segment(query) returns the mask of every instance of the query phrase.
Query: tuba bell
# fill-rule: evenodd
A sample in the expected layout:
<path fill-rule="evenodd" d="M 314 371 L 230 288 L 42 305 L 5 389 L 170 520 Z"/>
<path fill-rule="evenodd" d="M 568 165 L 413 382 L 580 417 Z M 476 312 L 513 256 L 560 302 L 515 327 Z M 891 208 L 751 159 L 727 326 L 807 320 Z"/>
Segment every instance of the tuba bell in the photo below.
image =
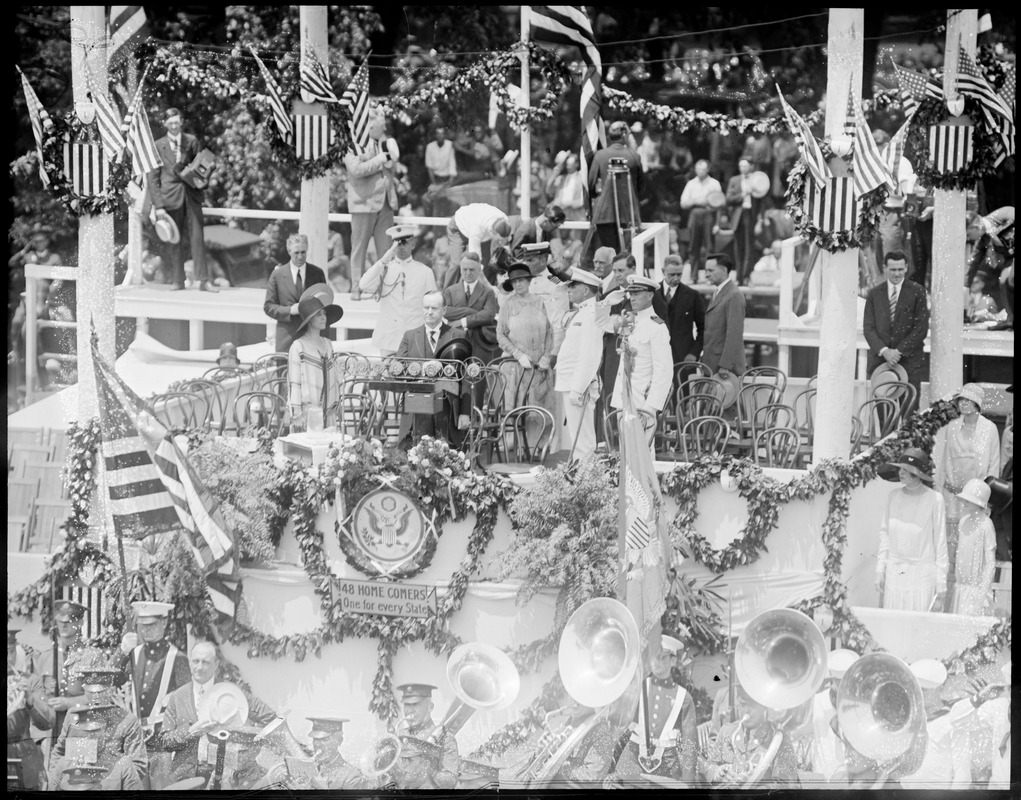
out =
<path fill-rule="evenodd" d="M 872 652 L 855 661 L 844 675 L 837 692 L 836 713 L 841 732 L 848 742 L 859 754 L 879 765 L 886 765 L 904 757 L 905 761 L 896 767 L 899 778 L 911 774 L 920 766 L 924 750 L 920 743 L 921 738 L 926 736 L 926 719 L 922 692 L 917 680 L 905 662 L 889 654 Z M 922 752 L 916 757 L 908 752 L 913 748 Z"/>
<path fill-rule="evenodd" d="M 377 778 L 392 771 L 400 758 L 402 747 L 400 739 L 392 734 L 385 734 L 377 739 L 368 749 L 359 761 L 359 769 L 365 778 Z"/>
<path fill-rule="evenodd" d="M 734 655 L 736 676 L 741 686 L 754 701 L 769 709 L 782 710 L 793 709 L 811 699 L 820 688 L 826 676 L 827 664 L 827 650 L 825 641 L 816 623 L 806 615 L 792 609 L 774 609 L 759 614 L 748 623 L 738 640 Z"/>
<path fill-rule="evenodd" d="M 477 642 L 460 645 L 452 653 L 447 662 L 447 679 L 456 697 L 449 707 L 442 721 L 426 740 L 435 743 L 443 732 L 454 736 L 476 710 L 502 710 L 515 701 L 520 689 L 520 676 L 510 657 L 492 645 Z"/>

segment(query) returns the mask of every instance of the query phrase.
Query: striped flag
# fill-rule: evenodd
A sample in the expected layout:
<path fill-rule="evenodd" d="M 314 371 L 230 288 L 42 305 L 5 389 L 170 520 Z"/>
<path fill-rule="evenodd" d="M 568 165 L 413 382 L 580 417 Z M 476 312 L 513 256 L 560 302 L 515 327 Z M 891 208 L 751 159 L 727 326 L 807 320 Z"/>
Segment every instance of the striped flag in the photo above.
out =
<path fill-rule="evenodd" d="M 274 120 L 283 142 L 289 142 L 293 136 L 293 124 L 285 106 L 282 93 L 278 85 L 263 62 L 250 45 L 249 49 L 259 68 L 267 88 L 268 97 Z"/>
<path fill-rule="evenodd" d="M 959 50 L 959 64 L 957 80 L 957 88 L 960 93 L 973 97 L 980 103 L 983 108 L 1009 122 L 1013 121 L 1012 112 L 1001 96 L 995 91 L 966 50 L 962 46 Z"/>
<path fill-rule="evenodd" d="M 356 152 L 361 153 L 367 147 L 369 139 L 368 125 L 370 116 L 369 87 L 368 78 L 368 54 L 342 95 L 339 102 L 344 107 L 350 112 L 349 128 Z"/>
<path fill-rule="evenodd" d="M 999 91 L 999 95 L 1012 110 L 1016 107 L 1016 65 L 1010 64 L 1006 69 L 1005 80 L 1003 85 Z"/>
<path fill-rule="evenodd" d="M 87 72 L 90 94 L 96 107 L 96 122 L 99 128 L 100 138 L 107 156 L 113 163 L 119 159 L 125 147 L 125 140 L 121 131 L 122 119 L 119 113 L 105 93 L 95 87 L 91 75 Z"/>
<path fill-rule="evenodd" d="M 849 113 L 854 123 L 853 135 L 854 139 L 852 162 L 852 168 L 854 176 L 854 189 L 857 197 L 886 184 L 895 192 L 897 186 L 864 119 L 864 115 L 852 102 Z"/>
<path fill-rule="evenodd" d="M 580 106 L 582 137 L 580 157 L 580 170 L 586 193 L 588 184 L 587 171 L 595 152 L 606 144 L 601 116 L 602 94 L 601 82 L 602 64 L 589 17 L 583 6 L 528 6 L 529 26 L 533 41 L 578 46 L 586 65 L 586 72 L 583 79 Z"/>
<path fill-rule="evenodd" d="M 933 79 L 905 69 L 894 63 L 895 70 L 900 88 L 900 92 L 905 114 L 908 118 L 912 117 L 922 101 L 927 98 L 942 100 L 943 96 L 942 86 Z"/>
<path fill-rule="evenodd" d="M 928 134 L 929 140 L 929 157 L 936 170 L 942 173 L 958 172 L 971 162 L 973 155 L 973 127 L 969 125 L 954 125 L 938 124 L 930 126 Z"/>
<path fill-rule="evenodd" d="M 335 103 L 339 101 L 331 86 L 326 69 L 318 60 L 310 56 L 302 58 L 300 65 L 300 90 L 302 98 L 305 102 L 310 103 L 317 101 Z"/>
<path fill-rule="evenodd" d="M 818 184 L 823 185 L 829 178 L 830 172 L 818 143 L 805 121 L 788 103 L 777 85 L 777 89 L 788 126 L 794 136 L 803 160 Z"/>
<path fill-rule="evenodd" d="M 76 194 L 84 196 L 96 196 L 105 192 L 109 168 L 108 160 L 104 155 L 104 149 L 101 145 L 65 140 L 63 148 L 64 162 L 64 174 Z"/>
<path fill-rule="evenodd" d="M 813 225 L 826 232 L 848 231 L 855 230 L 858 215 L 857 204 L 852 178 L 829 178 L 822 182 L 811 182 L 805 194 L 805 210 Z"/>
<path fill-rule="evenodd" d="M 102 634 L 104 629 L 103 622 L 106 616 L 108 603 L 107 596 L 103 591 L 101 587 L 88 585 L 78 579 L 67 583 L 57 584 L 57 600 L 66 600 L 78 603 L 85 606 L 87 610 L 83 618 L 82 635 L 83 640 L 87 641 Z"/>
<path fill-rule="evenodd" d="M 36 143 L 36 148 L 39 164 L 39 176 L 44 187 L 49 187 L 49 178 L 45 170 L 43 154 L 43 135 L 53 130 L 53 124 L 48 113 L 43 107 L 25 75 L 18 66 L 18 72 L 21 77 L 23 90 L 29 115 L 34 138 Z"/>
<path fill-rule="evenodd" d="M 325 155 L 336 139 L 328 115 L 295 114 L 290 118 L 292 123 L 295 153 L 298 158 L 309 160 L 314 160 Z"/>
<path fill-rule="evenodd" d="M 114 69 L 131 54 L 140 42 L 147 38 L 149 32 L 146 16 L 142 6 L 110 6 L 109 21 L 109 36 L 108 57 L 109 69 Z"/>
<path fill-rule="evenodd" d="M 843 128 L 845 135 L 853 139 L 856 133 L 856 114 L 853 87 L 849 86 L 847 106 Z"/>
<path fill-rule="evenodd" d="M 138 87 L 125 116 L 122 132 L 126 141 L 125 155 L 132 156 L 132 175 L 142 177 L 161 166 L 162 160 L 157 151 L 146 111 L 142 105 L 142 90 L 148 70 L 147 66 L 138 83 Z"/>
<path fill-rule="evenodd" d="M 665 598 L 668 592 L 667 567 L 671 550 L 667 538 L 662 498 L 649 444 L 634 402 L 631 383 L 632 364 L 630 353 L 625 346 L 622 353 L 624 366 L 622 392 L 622 412 L 619 425 L 620 453 L 620 501 L 619 506 L 621 558 L 617 597 L 632 611 L 643 639 L 658 622 L 665 609 Z"/>
<path fill-rule="evenodd" d="M 191 550 L 206 578 L 209 596 L 217 612 L 233 618 L 240 593 L 239 570 L 233 533 L 226 526 L 216 501 L 198 480 L 186 458 L 168 430 L 156 420 L 149 408 L 120 378 L 99 353 L 97 337 L 93 337 L 92 346 L 102 433 L 101 453 L 103 458 L 116 536 L 139 539 L 156 534 L 183 531 Z"/>
<path fill-rule="evenodd" d="M 910 117 L 902 125 L 887 145 L 880 150 L 880 154 L 890 171 L 894 188 L 894 194 L 899 193 L 900 181 L 900 170 L 906 139 L 910 124 Z"/>

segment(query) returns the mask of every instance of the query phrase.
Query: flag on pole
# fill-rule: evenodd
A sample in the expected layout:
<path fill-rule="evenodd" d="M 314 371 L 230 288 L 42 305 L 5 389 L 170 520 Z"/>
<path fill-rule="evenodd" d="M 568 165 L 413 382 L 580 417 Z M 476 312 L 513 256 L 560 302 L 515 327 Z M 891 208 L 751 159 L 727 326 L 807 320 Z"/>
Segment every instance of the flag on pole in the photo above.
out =
<path fill-rule="evenodd" d="M 958 82 L 957 87 L 959 92 L 972 97 L 979 101 L 983 108 L 1007 121 L 1012 123 L 1012 112 L 1001 96 L 995 91 L 966 50 L 962 46 L 959 50 Z"/>
<path fill-rule="evenodd" d="M 369 139 L 368 127 L 370 112 L 368 71 L 368 54 L 338 101 L 343 107 L 347 108 L 350 114 L 349 128 L 356 152 L 361 152 L 367 147 Z"/>
<path fill-rule="evenodd" d="M 912 117 L 922 101 L 927 98 L 942 100 L 943 96 L 942 86 L 931 78 L 903 68 L 894 63 L 895 70 L 900 88 L 900 93 L 905 113 L 908 118 Z"/>
<path fill-rule="evenodd" d="M 777 85 L 777 89 L 788 126 L 794 136 L 803 160 L 817 183 L 821 186 L 829 179 L 830 172 L 818 143 L 805 121 L 788 103 Z"/>
<path fill-rule="evenodd" d="M 216 500 L 201 483 L 169 430 L 160 423 L 142 400 L 124 383 L 99 353 L 97 337 L 93 336 L 92 350 L 100 412 L 101 448 L 115 533 L 119 537 L 141 539 L 155 534 L 181 531 L 206 578 L 208 595 L 218 612 L 232 618 L 240 595 L 240 576 L 233 533 L 226 526 Z"/>
<path fill-rule="evenodd" d="M 1010 64 L 1006 69 L 1004 84 L 999 91 L 999 95 L 1012 110 L 1016 107 L 1016 65 Z"/>
<path fill-rule="evenodd" d="M 601 84 L 602 62 L 596 43 L 591 23 L 584 6 L 528 6 L 529 27 L 533 41 L 578 46 L 586 65 L 586 72 L 582 84 L 580 108 L 582 132 L 580 167 L 583 188 L 588 186 L 587 170 L 596 151 L 606 143 L 601 116 L 602 95 Z"/>
<path fill-rule="evenodd" d="M 142 177 L 161 166 L 162 160 L 157 151 L 146 111 L 142 104 L 142 90 L 148 70 L 148 66 L 139 81 L 137 90 L 127 110 L 122 128 L 122 133 L 126 141 L 125 154 L 132 156 L 132 176 Z"/>
<path fill-rule="evenodd" d="M 90 73 L 86 70 L 89 91 L 96 108 L 96 120 L 105 155 L 112 163 L 118 161 L 126 145 L 121 129 L 122 121 L 121 116 L 105 93 L 97 89 Z"/>
<path fill-rule="evenodd" d="M 148 37 L 148 25 L 146 16 L 142 6 L 110 6 L 109 21 L 109 37 L 108 58 L 109 68 L 113 70 L 132 53 L 139 43 Z"/>
<path fill-rule="evenodd" d="M 849 112 L 854 124 L 853 135 L 854 141 L 853 145 L 852 168 L 854 176 L 854 189 L 856 196 L 860 196 L 877 188 L 885 183 L 890 187 L 892 191 L 896 191 L 897 186 L 864 119 L 864 115 L 852 102 Z"/>
<path fill-rule="evenodd" d="M 906 139 L 910 124 L 910 117 L 902 125 L 888 143 L 880 151 L 881 156 L 889 169 L 893 180 L 894 192 L 899 194 L 901 161 L 903 156 Z"/>
<path fill-rule="evenodd" d="M 44 166 L 43 149 L 43 134 L 52 131 L 53 124 L 48 113 L 43 107 L 24 73 L 17 67 L 21 80 L 36 146 L 39 163 L 39 176 L 44 187 L 49 187 L 49 179 Z"/>
<path fill-rule="evenodd" d="M 260 59 L 253 47 L 249 46 L 250 51 L 256 62 L 263 77 L 267 90 L 267 94 L 275 123 L 284 142 L 290 142 L 293 136 L 293 124 L 284 103 L 283 96 L 278 85 L 261 59 Z"/>
<path fill-rule="evenodd" d="M 648 440 L 634 403 L 631 382 L 631 357 L 625 346 L 622 356 L 624 365 L 622 391 L 622 412 L 619 425 L 620 455 L 620 482 L 622 499 L 619 506 L 620 534 L 619 551 L 621 560 L 619 575 L 618 596 L 633 614 L 643 638 L 657 625 L 665 609 L 665 598 L 669 590 L 667 570 L 670 548 L 667 536 L 662 497 Z"/>
<path fill-rule="evenodd" d="M 331 86 L 326 69 L 318 60 L 311 56 L 301 58 L 300 67 L 300 88 L 302 99 L 309 103 L 317 101 L 334 103 L 339 102 Z"/>

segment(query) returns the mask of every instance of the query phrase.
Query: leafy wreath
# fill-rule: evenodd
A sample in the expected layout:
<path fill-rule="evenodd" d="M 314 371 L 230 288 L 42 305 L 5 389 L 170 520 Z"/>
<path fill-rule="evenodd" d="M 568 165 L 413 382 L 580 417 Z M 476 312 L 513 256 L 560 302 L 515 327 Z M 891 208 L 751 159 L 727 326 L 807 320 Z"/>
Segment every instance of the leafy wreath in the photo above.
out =
<path fill-rule="evenodd" d="M 294 142 L 285 142 L 280 133 L 275 123 L 268 126 L 271 130 L 270 143 L 274 154 L 286 168 L 297 171 L 302 179 L 311 179 L 323 176 L 342 165 L 344 156 L 353 149 L 348 127 L 351 115 L 337 103 L 324 103 L 334 139 L 333 143 L 323 155 L 311 160 L 297 157 Z M 284 103 L 290 109 L 298 94 L 294 93 Z"/>
<path fill-rule="evenodd" d="M 938 171 L 929 156 L 929 130 L 933 126 L 944 122 L 951 117 L 943 101 L 930 98 L 923 100 L 911 120 L 905 142 L 905 155 L 913 165 L 918 179 L 923 185 L 937 189 L 952 190 L 971 190 L 978 180 L 995 172 L 994 159 L 996 133 L 989 128 L 979 102 L 970 96 L 960 95 L 964 100 L 964 114 L 973 119 L 973 159 L 960 170 L 947 173 Z"/>
<path fill-rule="evenodd" d="M 52 117 L 53 126 L 44 136 L 42 151 L 43 162 L 41 166 L 45 170 L 50 183 L 49 190 L 75 217 L 113 213 L 119 208 L 123 193 L 131 177 L 131 161 L 120 157 L 116 162 L 106 161 L 109 172 L 104 192 L 99 195 L 83 195 L 75 192 L 72 184 L 64 174 L 63 147 L 66 140 L 73 142 L 85 140 L 95 143 L 98 139 L 98 129 L 96 123 L 87 126 L 79 120 L 74 111 L 70 111 L 62 118 Z"/>
<path fill-rule="evenodd" d="M 853 231 L 827 231 L 815 226 L 805 208 L 805 199 L 811 177 L 803 159 L 799 159 L 789 173 L 786 195 L 786 212 L 793 222 L 796 230 L 823 249 L 833 253 L 870 244 L 877 235 L 882 212 L 889 193 L 885 184 L 857 197 L 858 211 L 857 224 Z M 823 141 L 820 145 L 824 157 L 827 161 L 835 155 L 827 144 Z M 850 155 L 842 159 L 849 164 L 851 160 Z"/>

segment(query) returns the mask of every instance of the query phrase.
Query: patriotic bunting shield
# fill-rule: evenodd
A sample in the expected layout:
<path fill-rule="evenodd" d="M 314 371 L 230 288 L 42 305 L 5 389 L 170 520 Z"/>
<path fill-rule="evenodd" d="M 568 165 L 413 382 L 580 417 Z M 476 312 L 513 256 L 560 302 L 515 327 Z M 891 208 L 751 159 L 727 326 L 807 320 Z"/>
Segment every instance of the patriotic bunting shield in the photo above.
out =
<path fill-rule="evenodd" d="M 225 524 L 217 502 L 199 480 L 172 435 L 154 416 L 149 408 L 119 377 L 99 353 L 97 338 L 93 337 L 92 350 L 99 404 L 102 439 L 101 449 L 115 533 L 119 537 L 141 539 L 155 534 L 179 532 L 183 534 L 206 579 L 209 597 L 219 613 L 233 619 L 240 594 L 240 575 L 233 532 Z"/>

